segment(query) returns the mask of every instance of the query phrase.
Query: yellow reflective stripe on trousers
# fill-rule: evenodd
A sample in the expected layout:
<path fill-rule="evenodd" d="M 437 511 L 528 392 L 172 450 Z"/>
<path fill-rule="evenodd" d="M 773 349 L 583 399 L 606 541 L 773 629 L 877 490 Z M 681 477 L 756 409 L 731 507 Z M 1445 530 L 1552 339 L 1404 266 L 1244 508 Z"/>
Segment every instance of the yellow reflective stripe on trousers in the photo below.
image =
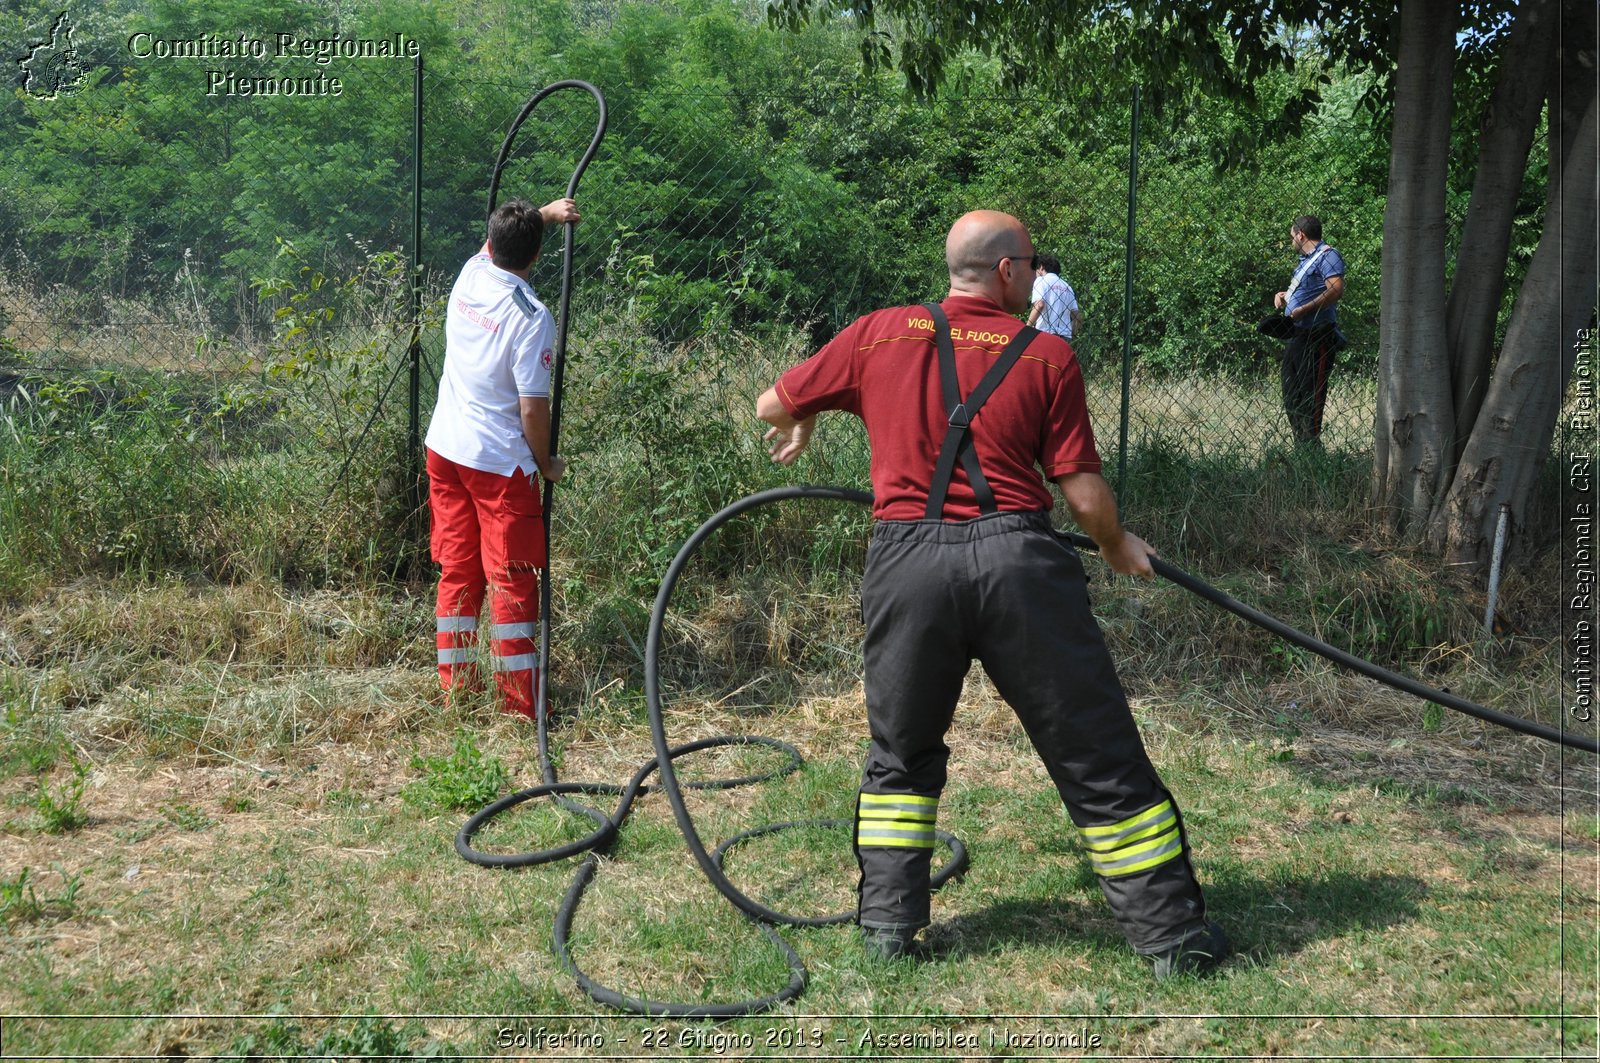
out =
<path fill-rule="evenodd" d="M 1115 877 L 1134 873 L 1154 867 L 1178 856 L 1182 850 L 1181 832 L 1174 825 L 1168 832 L 1150 840 L 1118 850 L 1110 854 L 1090 853 L 1090 860 L 1096 872 L 1102 876 Z"/>
<path fill-rule="evenodd" d="M 871 794 L 862 792 L 859 796 L 856 842 L 858 846 L 889 847 L 934 848 L 936 839 L 933 826 L 937 816 L 938 798 L 917 795 L 895 794 Z"/>
<path fill-rule="evenodd" d="M 1164 800 L 1155 806 L 1117 823 L 1107 825 L 1078 828 L 1082 840 L 1090 850 L 1103 852 L 1114 850 L 1132 842 L 1166 830 L 1175 821 L 1176 815 L 1170 800 Z"/>
<path fill-rule="evenodd" d="M 1176 810 L 1170 800 L 1164 800 L 1153 807 L 1121 821 L 1111 824 L 1079 828 L 1080 835 L 1089 852 L 1091 863 L 1098 874 L 1109 877 L 1125 875 L 1148 869 L 1179 856 L 1182 850 L 1182 836 L 1178 827 Z"/>

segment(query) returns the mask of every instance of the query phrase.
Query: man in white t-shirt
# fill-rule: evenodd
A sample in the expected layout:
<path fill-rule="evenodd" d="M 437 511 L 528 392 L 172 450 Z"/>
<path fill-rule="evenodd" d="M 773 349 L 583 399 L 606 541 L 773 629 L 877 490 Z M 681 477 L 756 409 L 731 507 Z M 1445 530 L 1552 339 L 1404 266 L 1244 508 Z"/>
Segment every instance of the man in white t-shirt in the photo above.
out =
<path fill-rule="evenodd" d="M 1060 264 L 1056 256 L 1040 254 L 1032 291 L 1032 306 L 1027 324 L 1062 337 L 1070 341 L 1082 326 L 1078 303 L 1071 287 L 1059 276 Z"/>
<path fill-rule="evenodd" d="M 546 564 L 546 545 L 537 475 L 557 483 L 565 464 L 550 452 L 550 385 L 556 323 L 527 280 L 539 253 L 545 226 L 580 220 L 574 201 L 562 198 L 538 209 L 520 198 L 501 205 L 491 216 L 484 248 L 465 264 L 450 294 L 446 320 L 446 353 L 436 405 L 426 438 L 432 557 L 441 567 L 436 606 L 436 642 L 439 677 L 444 691 L 472 691 L 481 686 L 475 665 L 479 612 L 489 597 L 494 674 L 504 710 L 534 715 L 539 666 L 535 628 L 538 616 L 537 571 Z"/>

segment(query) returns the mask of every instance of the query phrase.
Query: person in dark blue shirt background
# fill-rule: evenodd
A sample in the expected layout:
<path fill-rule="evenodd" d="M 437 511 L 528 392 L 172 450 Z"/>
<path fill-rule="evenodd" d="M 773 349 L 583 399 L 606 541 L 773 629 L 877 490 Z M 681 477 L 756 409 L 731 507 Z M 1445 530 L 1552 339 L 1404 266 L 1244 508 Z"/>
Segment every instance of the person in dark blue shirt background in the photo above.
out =
<path fill-rule="evenodd" d="M 1317 441 L 1321 432 L 1329 372 L 1335 355 L 1347 344 L 1338 327 L 1336 305 L 1344 292 L 1345 263 L 1339 252 L 1322 241 L 1321 219 L 1308 214 L 1296 218 L 1290 228 L 1291 241 L 1301 258 L 1286 290 L 1275 293 L 1274 304 L 1285 316 L 1270 333 L 1286 340 L 1281 372 L 1283 405 L 1297 443 Z"/>

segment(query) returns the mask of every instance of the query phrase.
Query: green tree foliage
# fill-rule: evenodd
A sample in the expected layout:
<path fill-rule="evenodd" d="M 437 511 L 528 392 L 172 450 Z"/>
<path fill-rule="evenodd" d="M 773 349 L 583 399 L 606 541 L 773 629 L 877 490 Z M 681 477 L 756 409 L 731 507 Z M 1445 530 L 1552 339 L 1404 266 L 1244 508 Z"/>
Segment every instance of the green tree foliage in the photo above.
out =
<path fill-rule="evenodd" d="M 1208 146 L 1217 158 L 1237 162 L 1262 143 L 1296 134 L 1321 104 L 1323 89 L 1334 80 L 1334 70 L 1322 62 L 1305 63 L 1305 37 L 1287 30 L 1315 23 L 1339 30 L 1320 43 L 1318 53 L 1365 69 L 1384 65 L 1392 12 L 1379 3 L 1351 4 L 1332 9 L 1321 0 L 1283 0 L 1270 4 L 1242 4 L 1225 0 L 1141 0 L 1132 4 L 1090 0 L 1066 0 L 1048 5 L 1017 3 L 970 4 L 957 0 L 769 0 L 769 15 L 774 24 L 794 30 L 817 21 L 851 25 L 867 69 L 898 68 L 913 91 L 925 97 L 942 90 L 974 52 L 990 61 L 1005 89 L 1039 91 L 1080 100 L 1086 105 L 1073 123 L 1092 127 L 1095 115 L 1118 102 L 1126 82 L 1144 83 L 1149 107 L 1175 121 L 1210 101 L 1226 101 L 1229 121 L 1211 131 Z"/>
<path fill-rule="evenodd" d="M 409 240 L 412 64 L 403 60 L 318 63 L 314 58 L 273 56 L 277 34 L 379 38 L 401 30 L 427 49 L 448 56 L 449 28 L 436 8 L 378 4 L 342 19 L 327 0 L 157 0 L 149 5 L 106 5 L 79 18 L 73 35 L 88 74 L 77 91 L 44 100 L 19 90 L 0 112 L 0 185 L 13 211 L 0 255 L 24 255 L 31 280 L 124 297 L 166 293 L 183 271 L 188 295 L 200 299 L 218 324 L 235 324 L 252 280 L 270 268 L 279 238 L 292 237 L 298 247 L 335 267 L 360 261 L 366 249 L 398 246 Z M 340 96 L 245 96 L 212 89 L 212 70 L 250 78 L 339 76 Z M 193 41 L 207 34 L 264 41 L 267 58 L 185 58 L 150 56 L 151 41 Z M 20 37 L 36 36 L 49 18 L 33 16 L 11 24 Z"/>
<path fill-rule="evenodd" d="M 795 32 L 773 32 L 758 3 L 451 0 L 430 5 L 339 5 L 330 0 L 158 0 L 150 5 L 107 4 L 80 19 L 76 37 L 86 82 L 73 96 L 41 101 L 18 92 L 0 111 L 0 215 L 7 223 L 0 261 L 22 262 L 35 283 L 154 303 L 178 299 L 214 328 L 271 327 L 271 307 L 257 306 L 258 280 L 280 280 L 279 239 L 327 273 L 350 273 L 375 252 L 409 245 L 413 162 L 410 62 L 134 59 L 125 44 L 134 31 L 174 40 L 205 34 L 270 38 L 277 33 L 382 38 L 399 31 L 418 41 L 425 61 L 423 247 L 428 271 L 446 279 L 480 242 L 492 156 L 522 101 L 544 84 L 577 76 L 603 87 L 612 110 L 608 137 L 583 186 L 579 292 L 622 284 L 629 310 L 659 339 L 678 343 L 713 326 L 807 328 L 819 340 L 871 305 L 924 299 L 943 292 L 942 239 L 953 216 L 979 205 L 1000 205 L 1024 217 L 1084 298 L 1091 329 L 1108 345 L 1120 328 L 1129 108 L 1127 78 L 1105 64 L 1136 43 L 1115 20 L 1080 37 L 1107 48 L 1090 78 L 1082 56 L 1020 92 L 1014 54 L 941 54 L 929 101 L 915 99 L 891 72 L 860 70 L 857 29 L 847 20 L 819 20 Z M 1280 179 L 1304 155 L 1302 140 L 1276 141 L 1252 164 L 1217 178 L 1214 163 L 1268 111 L 1288 113 L 1310 88 L 1341 84 L 1331 66 L 1310 56 L 1254 80 L 1249 104 L 1193 95 L 1193 120 L 1165 124 L 1145 155 L 1142 206 L 1154 220 L 1140 246 L 1141 291 L 1134 322 L 1142 359 L 1174 369 L 1246 359 L 1241 330 L 1262 296 L 1282 284 L 1284 221 L 1308 209 L 1326 214 L 1346 256 L 1362 260 L 1363 207 L 1374 203 L 1383 150 L 1346 138 L 1317 167 L 1344 176 L 1337 196 L 1314 198 Z M 581 92 L 554 96 L 524 125 L 505 175 L 503 195 L 559 196 L 593 126 L 593 103 Z M 343 80 L 339 99 L 206 96 L 205 69 L 225 65 L 241 76 L 331 73 Z M 38 5 L 12 26 L 17 38 L 40 33 L 54 10 Z M 533 280 L 553 297 L 557 254 L 547 254 Z M 1262 46 L 1295 55 L 1306 43 L 1288 38 Z"/>

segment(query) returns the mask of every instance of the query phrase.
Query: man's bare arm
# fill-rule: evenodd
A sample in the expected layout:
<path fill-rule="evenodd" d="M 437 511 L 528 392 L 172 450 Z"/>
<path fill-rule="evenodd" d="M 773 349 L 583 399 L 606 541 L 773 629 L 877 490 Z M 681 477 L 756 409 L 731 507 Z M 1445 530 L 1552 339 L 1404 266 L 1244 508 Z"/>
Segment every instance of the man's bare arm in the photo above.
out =
<path fill-rule="evenodd" d="M 1316 297 L 1292 311 L 1290 316 L 1297 320 L 1302 317 L 1316 313 L 1325 308 L 1338 302 L 1342 296 L 1345 288 L 1343 276 L 1335 276 L 1327 278 L 1325 290 Z"/>
<path fill-rule="evenodd" d="M 1108 564 L 1118 573 L 1148 577 L 1155 574 L 1149 560 L 1157 552 L 1138 536 L 1126 531 L 1120 524 L 1115 496 L 1102 476 L 1091 472 L 1077 472 L 1055 476 L 1055 481 L 1077 524 L 1094 540 Z"/>
<path fill-rule="evenodd" d="M 565 466 L 563 461 L 549 453 L 550 420 L 550 403 L 548 397 L 519 397 L 520 414 L 523 433 L 532 453 L 540 474 L 550 483 L 557 483 L 564 474 Z"/>
<path fill-rule="evenodd" d="M 770 387 L 758 397 L 755 416 L 773 426 L 762 437 L 769 443 L 769 453 L 774 461 L 786 465 L 792 465 L 809 444 L 815 422 L 815 416 L 801 420 L 792 417 L 778 395 L 776 387 Z"/>

